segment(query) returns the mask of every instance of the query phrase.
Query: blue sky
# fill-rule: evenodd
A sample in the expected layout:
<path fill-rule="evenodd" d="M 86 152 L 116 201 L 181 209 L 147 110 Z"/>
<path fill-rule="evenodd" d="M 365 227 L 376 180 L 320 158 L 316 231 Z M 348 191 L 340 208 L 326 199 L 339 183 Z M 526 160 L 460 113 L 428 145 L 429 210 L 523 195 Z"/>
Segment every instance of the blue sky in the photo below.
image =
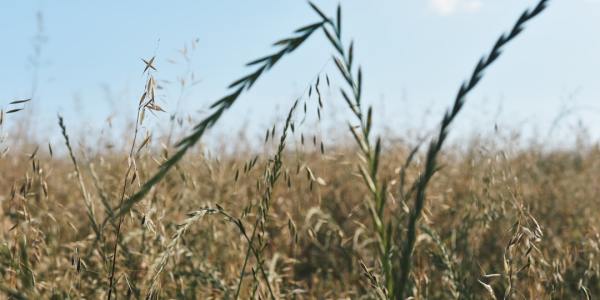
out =
<path fill-rule="evenodd" d="M 33 53 L 33 39 L 38 29 L 36 14 L 41 12 L 44 37 L 35 100 L 28 109 L 35 111 L 38 126 L 54 132 L 56 112 L 65 115 L 67 121 L 81 129 L 96 130 L 105 126 L 105 119 L 113 113 L 115 120 L 131 119 L 144 85 L 143 64 L 140 59 L 156 56 L 157 79 L 170 81 L 160 93 L 160 105 L 171 113 L 176 109 L 179 96 L 177 77 L 193 72 L 198 84 L 187 89 L 180 105 L 181 112 L 199 120 L 202 109 L 225 93 L 228 83 L 246 73 L 245 63 L 270 52 L 272 42 L 287 36 L 295 29 L 319 19 L 304 1 L 259 0 L 255 1 L 30 1 L 7 0 L 0 3 L 0 103 L 2 107 L 11 100 L 31 97 L 34 69 L 29 61 Z M 344 38 L 355 40 L 356 61 L 362 65 L 365 73 L 365 96 L 374 107 L 380 124 L 399 134 L 411 129 L 433 128 L 452 99 L 461 81 L 466 78 L 481 55 L 487 52 L 500 33 L 510 28 L 523 9 L 534 6 L 537 1 L 509 0 L 500 1 L 484 0 L 391 0 L 371 1 L 345 0 L 343 4 Z M 467 107 L 456 126 L 461 133 L 488 132 L 497 124 L 503 128 L 522 128 L 545 136 L 561 111 L 574 111 L 560 122 L 561 129 L 552 133 L 557 143 L 572 133 L 572 127 L 580 122 L 590 130 L 594 139 L 600 137 L 600 0 L 554 0 L 545 14 L 532 22 L 521 37 L 511 44 L 468 100 Z M 285 59 L 260 81 L 252 91 L 243 97 L 215 129 L 216 132 L 235 132 L 242 128 L 262 133 L 301 93 L 320 70 L 335 75 L 335 67 L 328 61 L 332 52 L 323 36 L 318 34 L 295 53 Z M 342 122 L 349 117 L 336 93 L 328 93 L 325 114 L 336 119 L 327 126 L 346 128 Z M 333 14 L 338 1 L 317 1 L 324 11 Z M 188 48 L 190 63 L 183 63 L 179 49 Z M 190 44 L 196 40 L 197 46 L 193 52 Z M 159 116 L 154 122 L 164 121 L 166 116 Z"/>

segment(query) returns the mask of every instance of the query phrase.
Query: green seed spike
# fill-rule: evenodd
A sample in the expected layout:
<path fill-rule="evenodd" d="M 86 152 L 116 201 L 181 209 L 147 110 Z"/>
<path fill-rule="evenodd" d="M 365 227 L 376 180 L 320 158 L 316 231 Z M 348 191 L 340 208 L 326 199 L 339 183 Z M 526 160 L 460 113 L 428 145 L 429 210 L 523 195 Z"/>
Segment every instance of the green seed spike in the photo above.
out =
<path fill-rule="evenodd" d="M 336 30 L 337 38 L 340 39 L 341 39 L 341 31 L 342 27 L 341 20 L 341 6 L 342 5 L 338 4 L 337 9 Z"/>
<path fill-rule="evenodd" d="M 372 124 L 372 106 L 370 106 L 367 113 L 367 117 L 366 130 L 367 138 L 370 133 Z"/>
<path fill-rule="evenodd" d="M 265 138 L 264 143 L 266 144 L 268 142 L 269 138 L 269 130 L 267 130 L 265 136 Z"/>
<path fill-rule="evenodd" d="M 376 144 L 375 146 L 375 150 L 373 154 L 373 160 L 372 165 L 373 163 L 371 177 L 376 179 L 378 170 L 380 157 L 381 149 L 381 138 L 377 138 Z"/>
<path fill-rule="evenodd" d="M 351 71 L 352 67 L 353 59 L 354 43 L 355 42 L 351 41 L 350 44 L 348 52 L 348 67 Z"/>

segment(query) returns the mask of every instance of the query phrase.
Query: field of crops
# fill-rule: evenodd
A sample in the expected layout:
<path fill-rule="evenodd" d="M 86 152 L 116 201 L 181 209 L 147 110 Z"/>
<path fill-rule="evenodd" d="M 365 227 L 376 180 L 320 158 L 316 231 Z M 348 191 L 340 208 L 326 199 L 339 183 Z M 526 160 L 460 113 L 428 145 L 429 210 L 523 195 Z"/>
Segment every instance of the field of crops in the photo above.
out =
<path fill-rule="evenodd" d="M 145 85 L 137 103 L 137 111 L 120 141 L 110 140 L 119 134 L 99 136 L 98 141 L 87 145 L 74 138 L 68 119 L 58 115 L 54 131 L 61 137 L 60 143 L 25 139 L 19 120 L 26 120 L 30 99 L 15 100 L 3 106 L 0 115 L 0 299 L 591 299 L 600 293 L 600 222 L 595 213 L 600 209 L 600 148 L 581 135 L 577 147 L 549 148 L 541 143 L 520 143 L 519 139 L 499 135 L 454 141 L 447 138 L 469 95 L 502 60 L 502 54 L 526 38 L 526 31 L 550 4 L 545 0 L 525 11 L 469 71 L 434 132 L 415 138 L 393 138 L 373 128 L 380 122 L 372 107 L 364 104 L 363 75 L 359 62 L 354 60 L 354 44 L 344 29 L 341 6 L 330 15 L 309 2 L 316 18 L 274 44 L 274 52 L 247 63 L 248 73 L 233 80 L 224 97 L 215 101 L 204 119 L 194 120 L 173 114 L 168 124 L 157 124 L 166 134 L 152 134 L 146 125 L 151 114 L 167 114 L 158 102 L 155 57 L 142 60 Z M 202 137 L 268 72 L 315 35 L 324 35 L 329 43 L 336 74 L 318 73 L 302 97 L 288 104 L 286 114 L 256 142 L 207 145 Z M 341 126 L 349 135 L 333 144 L 303 121 L 308 117 L 325 118 L 324 104 L 331 93 L 337 94 L 353 117 Z"/>

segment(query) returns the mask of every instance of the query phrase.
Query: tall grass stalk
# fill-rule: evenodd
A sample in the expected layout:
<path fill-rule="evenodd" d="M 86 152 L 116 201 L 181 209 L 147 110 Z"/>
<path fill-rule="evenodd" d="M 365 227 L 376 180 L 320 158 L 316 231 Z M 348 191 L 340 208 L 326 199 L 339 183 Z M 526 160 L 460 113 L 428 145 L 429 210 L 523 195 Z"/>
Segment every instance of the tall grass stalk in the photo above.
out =
<path fill-rule="evenodd" d="M 526 9 L 514 25 L 511 31 L 507 34 L 502 34 L 498 39 L 487 56 L 482 57 L 476 66 L 469 80 L 463 83 L 459 89 L 455 98 L 452 108 L 445 113 L 442 119 L 438 135 L 430 142 L 426 157 L 424 169 L 419 177 L 415 182 L 415 188 L 416 192 L 414 200 L 414 207 L 410 213 L 407 228 L 407 234 L 405 240 L 401 241 L 403 245 L 401 256 L 399 275 L 395 279 L 395 284 L 398 290 L 395 294 L 396 299 L 403 299 L 407 289 L 412 262 L 412 255 L 415 245 L 417 234 L 417 224 L 425 204 L 427 187 L 431 179 L 438 169 L 437 160 L 443 145 L 448 135 L 449 127 L 463 107 L 467 96 L 477 85 L 484 75 L 485 70 L 500 56 L 505 45 L 518 36 L 524 29 L 524 25 L 529 21 L 539 15 L 547 7 L 549 0 L 540 0 L 533 10 Z"/>
<path fill-rule="evenodd" d="M 61 132 L 68 150 L 70 159 L 73 164 L 77 177 L 77 181 L 79 188 L 80 193 L 83 200 L 86 211 L 90 224 L 98 239 L 101 239 L 101 235 L 102 235 L 100 227 L 96 220 L 94 208 L 89 194 L 88 193 L 84 183 L 83 177 L 81 173 L 80 168 L 72 148 L 65 124 L 62 116 L 58 115 L 58 121 Z"/>
<path fill-rule="evenodd" d="M 260 224 L 263 229 L 268 218 L 268 214 L 275 185 L 280 177 L 283 163 L 282 158 L 286 145 L 286 141 L 290 126 L 293 126 L 292 121 L 293 115 L 298 103 L 298 100 L 296 100 L 290 110 L 286 119 L 278 147 L 276 153 L 267 166 L 264 173 L 265 190 L 260 204 L 255 222 L 253 226 L 252 233 L 248 242 L 249 243 L 240 274 L 239 281 L 236 291 L 235 299 L 238 299 L 245 273 L 245 269 L 253 247 L 256 237 L 257 229 Z M 256 255 L 257 263 L 264 276 L 263 262 L 261 255 L 265 239 L 261 237 L 258 249 L 260 249 Z M 269 278 L 265 276 L 266 283 L 272 298 L 275 298 L 269 282 Z"/>
<path fill-rule="evenodd" d="M 225 112 L 236 102 L 243 92 L 249 90 L 263 74 L 269 70 L 281 60 L 284 56 L 293 52 L 309 38 L 313 33 L 325 24 L 322 22 L 317 22 L 299 28 L 295 31 L 293 36 L 275 42 L 273 46 L 281 48 L 274 53 L 250 62 L 246 66 L 256 66 L 256 70 L 232 82 L 228 87 L 232 92 L 215 102 L 211 105 L 212 113 L 207 117 L 194 126 L 192 133 L 181 140 L 176 144 L 177 150 L 174 155 L 162 164 L 157 172 L 145 182 L 137 192 L 125 200 L 115 215 L 119 217 L 127 213 L 137 202 L 141 201 L 146 194 L 157 184 L 163 179 L 166 175 L 200 139 L 208 129 L 215 125 Z"/>
<path fill-rule="evenodd" d="M 355 76 L 353 69 L 353 53 L 354 45 L 351 41 L 347 51 L 341 37 L 341 7 L 338 6 L 335 21 L 323 13 L 318 7 L 311 3 L 312 8 L 322 17 L 325 24 L 323 30 L 327 38 L 337 53 L 334 60 L 339 71 L 351 92 L 341 89 L 340 93 L 359 123 L 357 126 L 348 125 L 360 149 L 364 163 L 359 168 L 360 173 L 371 194 L 371 200 L 367 204 L 377 236 L 379 259 L 385 280 L 385 287 L 389 296 L 398 299 L 403 299 L 406 292 L 416 238 L 417 223 L 425 204 L 425 197 L 427 186 L 438 168 L 437 159 L 448 134 L 450 125 L 463 107 L 466 97 L 476 86 L 484 75 L 484 71 L 499 57 L 505 45 L 521 33 L 526 23 L 538 15 L 546 8 L 548 0 L 541 0 L 533 10 L 527 10 L 522 14 L 508 34 L 501 35 L 488 55 L 481 58 L 469 80 L 462 84 L 457 94 L 452 108 L 443 117 L 438 135 L 435 139 L 431 141 L 427 153 L 424 171 L 414 183 L 414 188 L 410 190 L 415 192 L 414 206 L 409 215 L 406 238 L 402 240 L 395 233 L 398 224 L 394 224 L 393 220 L 385 220 L 385 211 L 387 188 L 385 182 L 380 182 L 377 176 L 381 150 L 381 139 L 377 138 L 374 144 L 370 140 L 372 125 L 372 110 L 370 106 L 365 115 L 361 104 L 362 90 L 362 69 L 358 67 Z M 399 268 L 393 266 L 392 258 L 398 256 L 391 252 L 395 241 L 401 249 Z M 407 165 L 411 160 L 418 147 L 408 156 Z M 400 179 L 404 182 L 404 176 Z"/>
<path fill-rule="evenodd" d="M 149 92 L 153 95 L 154 91 L 152 83 L 153 81 L 152 77 L 148 78 L 147 90 L 143 95 L 137 109 L 133 135 L 133 139 L 127 159 L 127 163 L 128 165 L 123 179 L 123 183 L 119 202 L 119 206 L 121 206 L 125 198 L 130 176 L 135 164 L 134 150 L 136 145 L 140 122 L 140 119 L 145 109 L 144 102 L 148 94 L 149 97 Z M 116 262 L 117 258 L 119 241 L 120 241 L 122 224 L 124 219 L 124 215 L 121 215 L 117 224 L 116 229 L 111 266 L 107 299 L 110 300 L 113 292 L 116 288 L 114 286 L 114 278 L 116 270 Z M 112 210 L 108 210 L 108 216 L 112 216 Z M 153 102 L 153 97 L 149 99 Z M 148 90 L 149 87 L 152 90 Z"/>
<path fill-rule="evenodd" d="M 333 58 L 339 72 L 346 84 L 350 92 L 343 88 L 340 89 L 340 93 L 359 124 L 355 126 L 350 123 L 348 124 L 350 131 L 359 147 L 362 164 L 359 165 L 359 171 L 370 194 L 370 200 L 365 203 L 370 214 L 372 223 L 376 233 L 378 259 L 381 265 L 385 281 L 384 285 L 386 293 L 393 293 L 392 268 L 391 256 L 393 228 L 390 223 L 385 221 L 385 207 L 387 199 L 387 183 L 378 179 L 378 173 L 381 149 L 381 139 L 377 138 L 374 144 L 370 138 L 372 127 L 372 107 L 365 112 L 362 106 L 362 71 L 359 65 L 354 74 L 354 43 L 352 42 L 346 48 L 342 40 L 342 13 L 340 4 L 337 8 L 335 21 L 323 13 L 318 7 L 311 3 L 311 7 L 320 15 L 328 26 L 323 27 L 323 31 L 336 53 Z"/>

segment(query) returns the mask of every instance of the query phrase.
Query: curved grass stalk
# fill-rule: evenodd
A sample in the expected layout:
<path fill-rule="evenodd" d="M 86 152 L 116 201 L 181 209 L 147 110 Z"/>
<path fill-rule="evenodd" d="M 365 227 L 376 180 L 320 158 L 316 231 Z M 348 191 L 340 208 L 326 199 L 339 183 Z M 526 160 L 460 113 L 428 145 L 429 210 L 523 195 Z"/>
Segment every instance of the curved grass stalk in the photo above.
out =
<path fill-rule="evenodd" d="M 463 107 L 466 100 L 466 96 L 475 88 L 482 78 L 486 69 L 500 56 L 505 45 L 518 36 L 523 30 L 526 23 L 540 14 L 547 7 L 549 0 L 540 0 L 533 10 L 526 9 L 514 25 L 511 31 L 507 34 L 502 34 L 497 41 L 488 55 L 481 58 L 474 70 L 469 80 L 463 83 L 459 89 L 452 108 L 445 113 L 442 119 L 438 136 L 430 142 L 429 148 L 427 152 L 426 161 L 423 172 L 415 182 L 415 190 L 416 190 L 414 207 L 409 216 L 407 231 L 407 235 L 402 252 L 400 264 L 399 276 L 395 279 L 395 285 L 398 290 L 395 294 L 395 299 L 403 299 L 407 289 L 412 261 L 412 256 L 417 236 L 416 231 L 417 223 L 420 217 L 425 204 L 426 190 L 429 182 L 438 169 L 437 158 L 447 137 L 449 130 L 451 124 Z"/>
<path fill-rule="evenodd" d="M 211 109 L 215 110 L 210 115 L 194 126 L 192 133 L 180 141 L 176 145 L 178 148 L 177 152 L 161 165 L 156 173 L 142 185 L 140 189 L 134 194 L 125 200 L 113 217 L 119 217 L 129 212 L 133 205 L 142 200 L 152 188 L 162 180 L 166 175 L 200 139 L 208 129 L 210 129 L 235 102 L 243 92 L 249 90 L 260 77 L 262 75 L 269 70 L 284 56 L 293 52 L 309 38 L 313 33 L 324 25 L 324 22 L 317 22 L 302 27 L 296 30 L 294 36 L 275 42 L 274 46 L 282 48 L 273 54 L 248 62 L 247 66 L 259 66 L 256 70 L 230 84 L 228 88 L 234 91 L 211 104 Z"/>

